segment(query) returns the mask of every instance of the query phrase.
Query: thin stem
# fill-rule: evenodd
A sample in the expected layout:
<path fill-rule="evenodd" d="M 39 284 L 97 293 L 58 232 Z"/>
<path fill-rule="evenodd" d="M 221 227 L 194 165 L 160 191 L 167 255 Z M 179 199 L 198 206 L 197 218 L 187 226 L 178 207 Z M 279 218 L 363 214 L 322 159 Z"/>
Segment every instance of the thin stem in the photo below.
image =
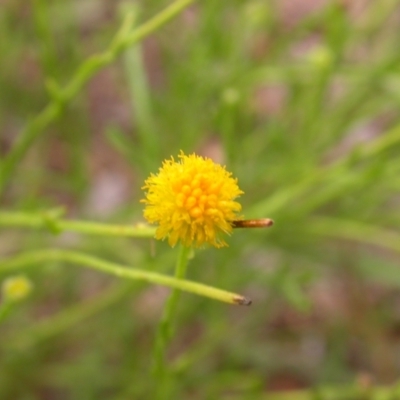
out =
<path fill-rule="evenodd" d="M 327 217 L 312 217 L 307 224 L 307 231 L 312 233 L 330 237 L 352 240 L 362 243 L 366 243 L 385 248 L 396 252 L 400 252 L 400 235 L 395 231 L 358 221 L 345 220 Z"/>
<path fill-rule="evenodd" d="M 52 34 L 50 24 L 51 19 L 49 15 L 49 3 L 44 0 L 33 0 L 32 4 L 33 6 L 33 14 L 36 34 L 39 39 L 39 44 L 41 64 L 46 76 L 49 77 L 53 76 L 58 67 L 55 55 L 56 53 L 54 41 L 54 37 Z"/>
<path fill-rule="evenodd" d="M 126 27 L 128 23 L 133 24 L 134 20 L 130 13 L 127 14 L 120 29 L 112 41 L 109 47 L 102 53 L 91 56 L 80 65 L 67 85 L 59 88 L 53 80 L 50 86 L 52 89 L 50 93 L 52 97 L 50 102 L 35 118 L 31 120 L 20 134 L 16 142 L 13 147 L 4 159 L 0 169 L 0 195 L 2 194 L 12 174 L 27 151 L 38 137 L 43 134 L 45 129 L 61 115 L 65 107 L 80 91 L 89 80 L 99 71 L 106 66 L 111 64 L 124 50 L 150 35 L 177 15 L 195 0 L 177 0 L 163 10 L 152 18 L 132 31 Z"/>
<path fill-rule="evenodd" d="M 142 57 L 142 48 L 139 44 L 127 50 L 124 55 L 125 72 L 131 100 L 132 111 L 135 116 L 135 121 L 139 138 L 142 145 L 140 148 L 140 154 L 146 154 L 149 159 L 158 159 L 159 155 L 160 145 L 159 136 L 156 131 L 152 109 L 149 86 L 145 68 Z"/>
<path fill-rule="evenodd" d="M 69 231 L 87 234 L 105 236 L 123 236 L 143 238 L 152 238 L 155 234 L 155 228 L 145 224 L 127 225 L 113 225 L 76 220 L 68 220 L 60 219 L 56 210 L 48 210 L 50 211 L 34 214 L 19 212 L 0 212 L 0 226 L 5 227 L 27 228 L 40 229 L 46 229 L 54 233 L 61 233 L 65 231 Z"/>
<path fill-rule="evenodd" d="M 172 3 L 159 13 L 145 23 L 140 26 L 128 35 L 121 40 L 123 48 L 126 48 L 136 43 L 142 39 L 155 31 L 160 27 L 164 25 L 173 18 L 186 8 L 192 3 L 197 0 L 178 0 Z"/>
<path fill-rule="evenodd" d="M 53 261 L 64 262 L 87 267 L 99 271 L 104 272 L 123 279 L 144 281 L 155 284 L 165 286 L 203 296 L 227 303 L 238 305 L 248 305 L 252 302 L 243 296 L 199 283 L 174 277 L 164 275 L 114 263 L 103 260 L 84 253 L 69 250 L 55 249 L 47 250 L 28 252 L 18 256 L 0 260 L 0 274 L 13 272 L 22 268 L 30 266 L 41 265 L 46 262 Z"/>
<path fill-rule="evenodd" d="M 381 136 L 380 135 L 375 139 L 356 147 L 342 158 L 341 158 L 329 165 L 316 169 L 311 173 L 297 183 L 284 187 L 273 195 L 253 206 L 248 212 L 255 215 L 269 214 L 273 215 L 288 206 L 294 199 L 299 197 L 324 180 L 333 181 L 335 177 L 342 174 L 352 166 L 355 162 L 364 160 L 375 156 L 396 145 L 400 142 L 400 123 Z"/>
<path fill-rule="evenodd" d="M 174 289 L 170 295 L 166 303 L 156 336 L 154 351 L 154 374 L 157 381 L 157 389 L 160 394 L 165 392 L 165 384 L 167 369 L 165 359 L 165 354 L 167 346 L 173 334 L 172 326 L 172 322 L 176 313 L 177 305 L 180 295 L 180 291 L 175 289 Z M 179 279 L 183 279 L 186 273 L 186 270 L 190 248 L 181 245 L 175 269 L 175 278 Z"/>

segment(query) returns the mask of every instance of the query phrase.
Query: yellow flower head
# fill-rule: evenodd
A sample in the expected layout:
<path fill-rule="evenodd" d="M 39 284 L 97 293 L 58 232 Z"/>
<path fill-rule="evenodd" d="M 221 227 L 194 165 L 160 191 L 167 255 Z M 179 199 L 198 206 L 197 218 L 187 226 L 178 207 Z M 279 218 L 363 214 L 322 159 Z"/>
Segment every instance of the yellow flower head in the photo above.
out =
<path fill-rule="evenodd" d="M 226 246 L 226 243 L 219 237 L 224 233 L 232 233 L 232 223 L 237 217 L 236 213 L 241 210 L 241 205 L 233 200 L 243 193 L 239 188 L 235 179 L 220 165 L 214 163 L 211 159 L 198 156 L 194 154 L 186 156 L 182 151 L 177 162 L 172 158 L 164 162 L 157 175 L 152 174 L 145 182 L 146 197 L 143 201 L 146 205 L 144 216 L 148 222 L 158 224 L 156 239 L 164 239 L 168 237 L 169 244 L 173 246 L 180 240 L 184 246 L 200 246 L 207 242 L 216 247 Z"/>
<path fill-rule="evenodd" d="M 16 275 L 18 276 L 13 276 L 8 278 L 3 282 L 1 287 L 4 298 L 9 301 L 18 301 L 26 297 L 30 293 L 32 289 L 32 285 L 30 281 L 26 277 L 21 275 Z"/>

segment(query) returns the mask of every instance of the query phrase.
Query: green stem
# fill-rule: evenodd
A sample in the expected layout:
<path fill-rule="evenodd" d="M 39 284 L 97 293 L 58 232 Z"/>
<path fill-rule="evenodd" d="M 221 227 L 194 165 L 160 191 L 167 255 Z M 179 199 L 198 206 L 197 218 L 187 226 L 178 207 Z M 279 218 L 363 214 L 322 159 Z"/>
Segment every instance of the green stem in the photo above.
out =
<path fill-rule="evenodd" d="M 150 97 L 150 90 L 144 64 L 142 57 L 142 48 L 139 44 L 127 50 L 124 55 L 125 73 L 130 95 L 132 111 L 135 116 L 136 130 L 141 142 L 140 154 L 146 154 L 146 158 L 154 160 L 159 158 L 160 143 L 159 136 L 156 131 Z"/>
<path fill-rule="evenodd" d="M 130 13 L 127 14 L 121 28 L 117 33 L 108 49 L 102 53 L 93 55 L 83 62 L 77 70 L 67 85 L 63 87 L 57 87 L 56 82 L 50 82 L 52 88 L 51 92 L 52 98 L 50 102 L 25 128 L 20 134 L 16 142 L 13 147 L 4 159 L 0 169 L 0 196 L 3 192 L 5 187 L 14 171 L 17 167 L 24 155 L 38 137 L 43 134 L 45 129 L 61 115 L 65 107 L 79 92 L 90 79 L 99 71 L 106 66 L 111 64 L 124 50 L 150 35 L 178 14 L 196 0 L 177 0 L 135 30 L 127 29 L 127 24 L 133 24 L 134 20 Z"/>
<path fill-rule="evenodd" d="M 36 35 L 39 40 L 39 53 L 42 66 L 44 72 L 47 77 L 53 76 L 59 69 L 56 57 L 57 52 L 55 51 L 54 37 L 51 30 L 50 24 L 51 18 L 49 12 L 49 3 L 45 0 L 33 0 L 32 4 L 33 6 L 33 15 Z"/>
<path fill-rule="evenodd" d="M 177 289 L 231 304 L 242 305 L 247 305 L 252 304 L 250 300 L 240 295 L 195 282 L 139 269 L 133 268 L 110 262 L 82 253 L 74 251 L 57 249 L 47 250 L 28 252 L 18 256 L 0 260 L 0 274 L 9 273 L 22 268 L 51 261 L 65 262 L 77 265 L 82 265 L 95 270 L 107 273 L 120 278 L 131 280 L 138 280 L 169 287 Z"/>
<path fill-rule="evenodd" d="M 136 43 L 142 39 L 148 36 L 166 23 L 177 15 L 191 4 L 197 0 L 177 0 L 168 6 L 162 11 L 156 15 L 148 21 L 140 26 L 128 35 L 121 41 L 124 48 L 126 48 Z"/>
<path fill-rule="evenodd" d="M 152 238 L 155 234 L 155 228 L 145 224 L 127 225 L 113 225 L 91 222 L 76 220 L 64 220 L 59 218 L 56 211 L 50 210 L 42 213 L 32 214 L 20 212 L 0 212 L 0 226 L 5 227 L 27 228 L 40 229 L 47 229 L 54 233 L 61 233 L 65 231 L 71 231 L 86 234 L 106 236 L 123 236 L 143 238 Z"/>
<path fill-rule="evenodd" d="M 176 313 L 177 306 L 181 291 L 174 289 L 170 295 L 166 303 L 156 336 L 154 351 L 154 374 L 157 381 L 157 389 L 159 394 L 163 393 L 165 398 L 165 385 L 167 369 L 165 359 L 165 355 L 168 343 L 173 335 L 172 322 Z M 186 273 L 186 270 L 190 248 L 181 245 L 175 269 L 175 278 L 179 279 L 183 279 Z"/>
<path fill-rule="evenodd" d="M 307 223 L 307 231 L 312 233 L 330 237 L 352 240 L 362 243 L 366 243 L 370 244 L 391 250 L 391 251 L 400 252 L 400 234 L 395 231 L 358 221 L 344 220 L 327 217 L 312 217 Z"/>
<path fill-rule="evenodd" d="M 295 184 L 291 183 L 288 187 L 284 187 L 273 195 L 253 206 L 247 213 L 256 215 L 269 214 L 273 215 L 287 207 L 293 200 L 303 195 L 311 188 L 323 181 L 333 181 L 335 177 L 341 175 L 349 169 L 355 162 L 364 160 L 375 156 L 396 145 L 400 142 L 400 123 L 386 133 L 378 136 L 377 138 L 366 143 L 358 146 L 352 151 L 347 154 L 342 158 L 325 167 L 320 167 Z"/>

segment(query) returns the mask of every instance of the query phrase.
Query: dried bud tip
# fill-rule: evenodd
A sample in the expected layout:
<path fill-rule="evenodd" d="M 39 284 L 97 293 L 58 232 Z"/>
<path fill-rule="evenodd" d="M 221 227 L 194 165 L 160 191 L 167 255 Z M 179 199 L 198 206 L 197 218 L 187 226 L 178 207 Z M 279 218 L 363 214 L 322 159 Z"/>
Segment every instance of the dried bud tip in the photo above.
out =
<path fill-rule="evenodd" d="M 267 218 L 262 219 L 239 220 L 236 220 L 232 222 L 233 229 L 234 228 L 263 228 L 272 226 L 275 222 L 271 219 Z"/>
<path fill-rule="evenodd" d="M 252 304 L 252 300 L 243 296 L 235 296 L 233 299 L 234 303 L 238 305 L 243 305 L 248 306 Z"/>

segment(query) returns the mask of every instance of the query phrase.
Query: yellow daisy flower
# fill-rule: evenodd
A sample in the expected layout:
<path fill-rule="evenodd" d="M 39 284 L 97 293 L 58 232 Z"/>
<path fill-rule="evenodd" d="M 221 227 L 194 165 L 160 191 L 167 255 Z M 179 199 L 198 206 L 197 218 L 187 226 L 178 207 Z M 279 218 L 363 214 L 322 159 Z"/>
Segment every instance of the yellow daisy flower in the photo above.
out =
<path fill-rule="evenodd" d="M 219 247 L 228 245 L 220 237 L 223 233 L 230 234 L 233 229 L 233 221 L 237 220 L 237 214 L 241 209 L 241 205 L 233 200 L 243 193 L 237 185 L 237 179 L 233 178 L 231 173 L 227 172 L 223 166 L 216 164 L 209 158 L 204 158 L 194 154 L 186 155 L 182 151 L 179 157 L 180 161 L 175 161 L 173 157 L 169 160 L 164 161 L 157 175 L 152 174 L 145 182 L 146 198 L 142 200 L 146 205 L 144 212 L 144 216 L 149 223 L 159 224 L 156 233 L 156 239 L 164 239 L 168 237 L 169 245 L 174 246 L 179 240 L 183 245 L 199 247 L 206 243 Z"/>

